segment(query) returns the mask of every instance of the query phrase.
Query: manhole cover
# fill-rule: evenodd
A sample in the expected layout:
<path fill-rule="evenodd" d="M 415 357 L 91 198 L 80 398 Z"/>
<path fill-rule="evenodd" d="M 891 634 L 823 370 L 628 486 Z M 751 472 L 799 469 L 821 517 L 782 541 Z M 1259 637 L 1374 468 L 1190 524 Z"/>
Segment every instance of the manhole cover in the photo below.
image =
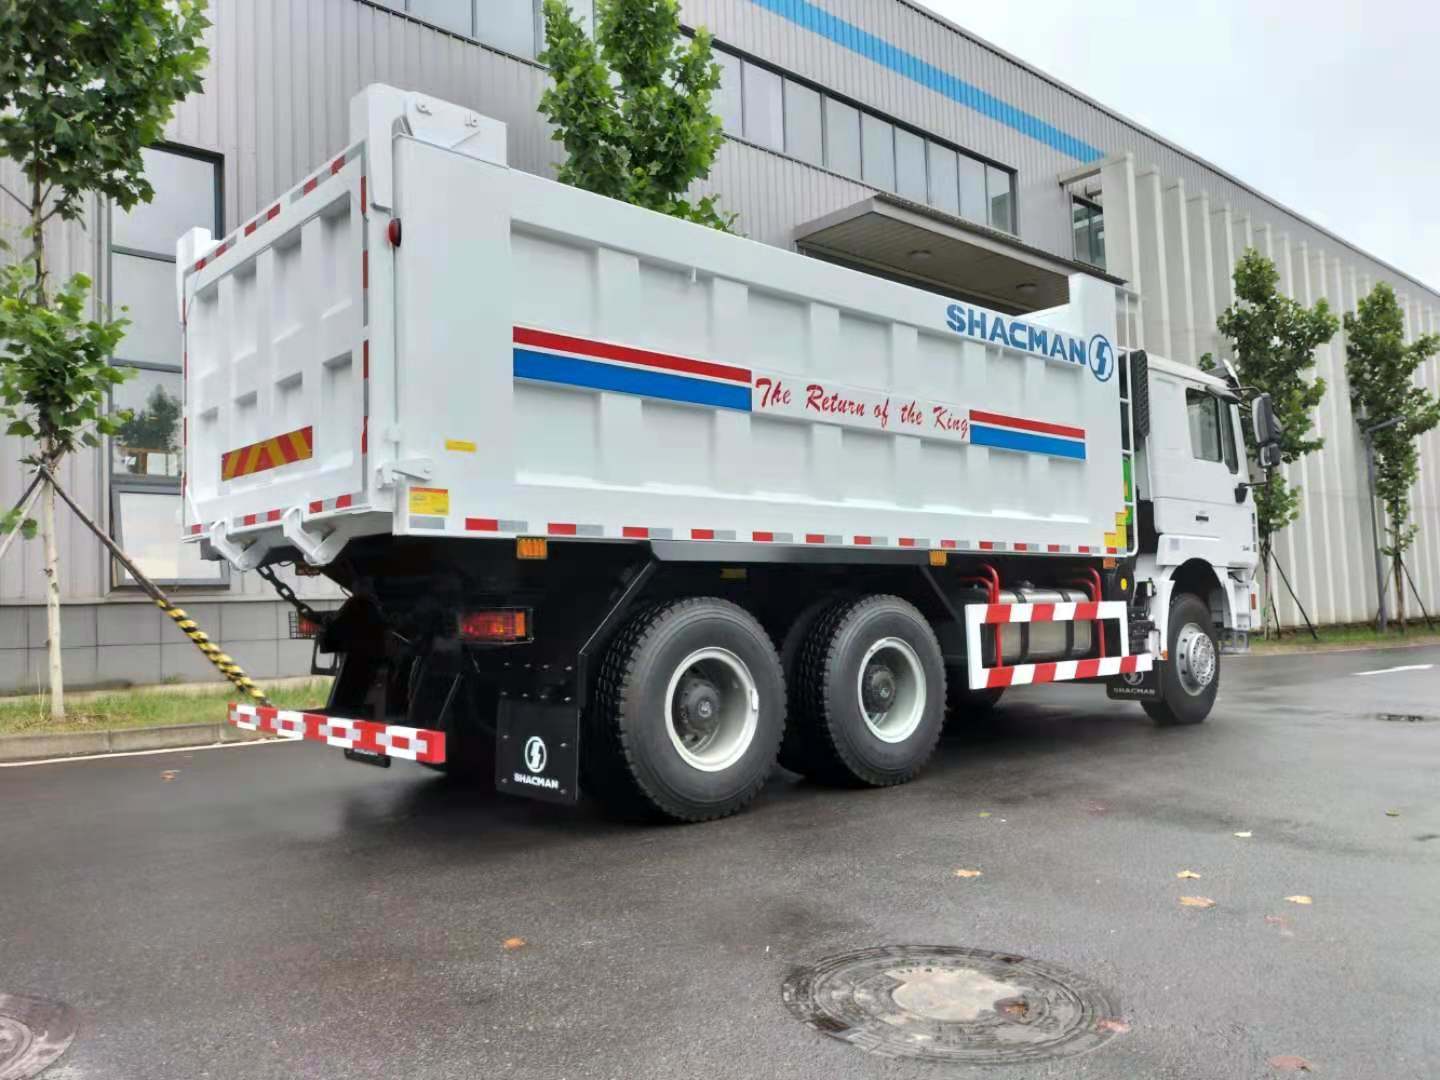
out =
<path fill-rule="evenodd" d="M 1043 962 L 1014 955 L 967 948 L 936 946 L 884 946 L 834 956 L 790 976 L 782 990 L 785 1002 L 796 1016 L 817 1030 L 877 1054 L 974 1065 L 999 1064 L 1085 1053 L 1126 1029 L 1114 996 L 1084 977 Z"/>
<path fill-rule="evenodd" d="M 63 1004 L 26 996 L 0 993 L 0 1080 L 30 1080 L 63 1054 L 75 1036 L 76 1022 L 73 1010 Z"/>

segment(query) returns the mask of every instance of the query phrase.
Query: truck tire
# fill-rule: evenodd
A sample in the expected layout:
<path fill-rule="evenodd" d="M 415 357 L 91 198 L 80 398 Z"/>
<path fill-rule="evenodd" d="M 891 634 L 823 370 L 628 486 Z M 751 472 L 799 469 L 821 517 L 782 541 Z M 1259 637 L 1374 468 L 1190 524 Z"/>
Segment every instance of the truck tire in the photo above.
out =
<path fill-rule="evenodd" d="M 801 611 L 790 624 L 783 639 L 780 651 L 780 659 L 787 689 L 793 698 L 800 679 L 799 665 L 804 646 L 817 620 L 839 602 L 831 597 L 813 603 Z M 779 754 L 779 764 L 792 772 L 804 773 L 807 761 L 803 744 L 803 731 L 797 723 L 787 722 Z"/>
<path fill-rule="evenodd" d="M 1146 712 L 1158 726 L 1176 726 L 1200 723 L 1208 716 L 1217 695 L 1220 681 L 1220 653 L 1210 610 L 1205 601 L 1189 593 L 1178 596 L 1172 603 L 1169 618 L 1168 661 L 1161 664 L 1159 678 L 1162 700 L 1142 702 Z"/>
<path fill-rule="evenodd" d="M 874 595 L 835 605 L 817 620 L 801 652 L 791 708 L 801 772 L 815 780 L 844 786 L 887 786 L 912 779 L 933 753 L 943 725 L 946 681 L 942 652 L 931 627 L 915 606 L 896 596 Z"/>
<path fill-rule="evenodd" d="M 733 815 L 756 797 L 773 770 L 785 723 L 785 689 L 780 663 L 771 641 L 759 623 L 741 607 L 719 598 L 701 597 L 666 602 L 635 617 L 614 639 L 602 663 L 585 731 L 585 785 L 610 808 L 624 816 L 695 822 Z"/>

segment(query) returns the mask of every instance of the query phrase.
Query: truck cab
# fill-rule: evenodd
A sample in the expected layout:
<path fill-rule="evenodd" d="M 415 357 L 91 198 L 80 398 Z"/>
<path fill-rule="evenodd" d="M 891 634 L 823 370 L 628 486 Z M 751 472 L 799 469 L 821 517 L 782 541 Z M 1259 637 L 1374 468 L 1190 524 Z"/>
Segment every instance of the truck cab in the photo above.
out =
<path fill-rule="evenodd" d="M 1255 574 L 1259 559 L 1257 522 L 1241 414 L 1242 402 L 1234 382 L 1186 365 L 1142 353 L 1132 353 L 1130 368 L 1136 391 L 1137 596 L 1147 598 L 1155 654 L 1170 659 L 1172 636 L 1180 638 L 1180 653 L 1167 668 L 1177 676 L 1178 704 L 1207 696 L 1219 673 L 1211 642 L 1167 624 L 1178 597 L 1189 594 L 1206 607 L 1222 653 L 1245 653 L 1258 600 Z M 1111 695 L 1156 703 L 1177 697 L 1160 688 L 1160 668 L 1144 677 L 1118 680 Z"/>

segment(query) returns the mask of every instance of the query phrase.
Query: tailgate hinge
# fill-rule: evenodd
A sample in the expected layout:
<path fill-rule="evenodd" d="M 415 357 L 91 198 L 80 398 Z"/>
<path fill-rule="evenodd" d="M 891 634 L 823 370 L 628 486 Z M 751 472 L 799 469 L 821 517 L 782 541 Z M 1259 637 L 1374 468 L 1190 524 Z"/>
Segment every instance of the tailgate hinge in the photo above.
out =
<path fill-rule="evenodd" d="M 214 549 L 222 555 L 241 571 L 254 569 L 269 551 L 269 546 L 256 540 L 248 544 L 239 544 L 229 538 L 225 521 L 217 521 L 210 527 L 207 538 Z"/>
<path fill-rule="evenodd" d="M 336 528 L 324 533 L 311 531 L 303 524 L 301 507 L 295 506 L 284 512 L 281 521 L 283 534 L 302 554 L 307 562 L 313 566 L 323 566 L 331 562 L 345 545 L 347 538 L 343 530 Z"/>
<path fill-rule="evenodd" d="M 390 487 L 395 485 L 400 477 L 406 477 L 418 480 L 430 480 L 434 471 L 434 460 L 427 457 L 418 457 L 399 460 L 382 465 L 378 471 L 379 486 Z"/>

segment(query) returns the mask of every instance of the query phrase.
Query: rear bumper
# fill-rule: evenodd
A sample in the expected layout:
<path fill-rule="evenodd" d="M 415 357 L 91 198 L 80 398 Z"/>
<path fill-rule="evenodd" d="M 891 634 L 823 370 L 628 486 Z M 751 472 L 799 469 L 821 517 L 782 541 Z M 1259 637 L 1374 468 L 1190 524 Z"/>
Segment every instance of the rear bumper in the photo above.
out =
<path fill-rule="evenodd" d="M 432 764 L 440 764 L 446 761 L 445 732 L 439 731 L 238 703 L 229 703 L 227 717 L 230 723 L 247 730 L 268 732 L 287 738 L 321 742 L 333 747 L 356 750 Z"/>

